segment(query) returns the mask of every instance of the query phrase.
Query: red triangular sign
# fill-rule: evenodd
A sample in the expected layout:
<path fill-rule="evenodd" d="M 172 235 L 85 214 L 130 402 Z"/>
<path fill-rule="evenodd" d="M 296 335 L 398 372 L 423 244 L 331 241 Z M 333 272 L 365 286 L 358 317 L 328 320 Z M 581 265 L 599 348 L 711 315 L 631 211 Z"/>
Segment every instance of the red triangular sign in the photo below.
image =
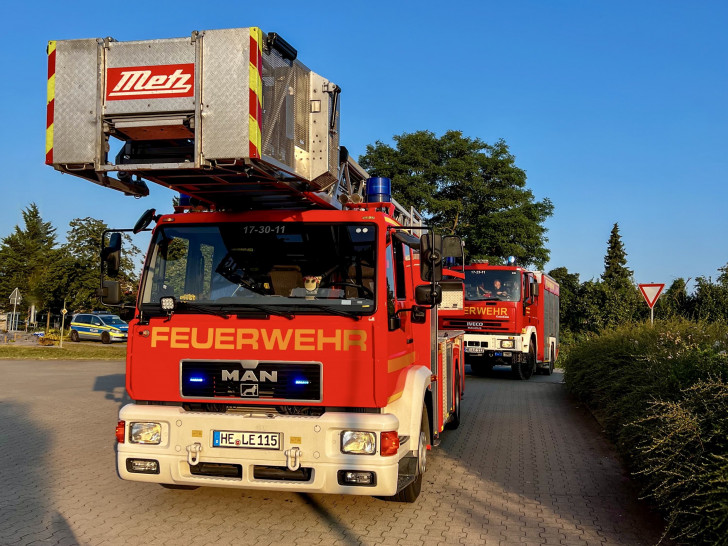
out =
<path fill-rule="evenodd" d="M 650 309 L 653 308 L 659 296 L 664 288 L 665 284 L 639 284 L 639 288 Z"/>

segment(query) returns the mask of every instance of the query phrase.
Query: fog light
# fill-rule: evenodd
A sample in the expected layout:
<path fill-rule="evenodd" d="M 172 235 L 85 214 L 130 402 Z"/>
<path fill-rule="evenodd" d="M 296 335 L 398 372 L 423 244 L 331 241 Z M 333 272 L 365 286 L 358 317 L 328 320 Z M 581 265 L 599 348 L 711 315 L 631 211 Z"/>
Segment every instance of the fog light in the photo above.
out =
<path fill-rule="evenodd" d="M 339 485 L 369 486 L 370 487 L 376 485 L 376 475 L 374 472 L 364 471 L 355 471 L 343 470 L 338 472 L 338 481 Z"/>
<path fill-rule="evenodd" d="M 500 343 L 500 347 L 504 349 L 510 349 L 514 348 L 514 341 L 512 340 L 501 340 Z"/>
<path fill-rule="evenodd" d="M 126 459 L 126 464 L 127 472 L 149 474 L 159 474 L 159 464 L 157 460 L 143 459 Z"/>
<path fill-rule="evenodd" d="M 376 452 L 376 436 L 374 432 L 356 431 L 343 431 L 341 434 L 341 452 L 348 454 L 364 454 L 371 455 Z"/>
<path fill-rule="evenodd" d="M 390 431 L 386 432 L 382 432 L 380 435 L 380 456 L 389 456 L 396 455 L 398 452 L 400 444 L 398 433 L 395 431 Z"/>
<path fill-rule="evenodd" d="M 161 424 L 152 422 L 136 422 L 130 424 L 130 432 L 129 437 L 130 443 L 141 444 L 146 444 L 157 445 L 161 443 Z"/>

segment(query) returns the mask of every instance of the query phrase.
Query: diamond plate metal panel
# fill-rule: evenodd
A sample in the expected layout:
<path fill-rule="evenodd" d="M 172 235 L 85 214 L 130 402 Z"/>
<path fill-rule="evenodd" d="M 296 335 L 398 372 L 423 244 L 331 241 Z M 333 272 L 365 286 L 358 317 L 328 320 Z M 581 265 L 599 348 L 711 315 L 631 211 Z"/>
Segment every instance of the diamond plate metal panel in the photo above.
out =
<path fill-rule="evenodd" d="M 97 124 L 98 70 L 96 38 L 82 40 L 57 41 L 54 109 L 53 162 L 57 165 L 94 163 L 98 143 Z"/>
<path fill-rule="evenodd" d="M 104 69 L 104 77 L 108 68 L 137 67 L 195 63 L 195 45 L 190 38 L 174 38 L 170 39 L 124 42 L 109 42 L 106 54 L 106 65 Z M 195 97 L 185 97 L 183 98 L 161 98 L 106 101 L 104 111 L 105 116 L 115 116 L 121 114 L 147 114 L 175 112 L 195 112 Z"/>
<path fill-rule="evenodd" d="M 249 98 L 250 30 L 245 28 L 205 31 L 202 37 L 202 103 L 201 107 L 202 131 L 202 154 L 206 160 L 240 158 L 249 157 Z"/>
<path fill-rule="evenodd" d="M 295 129 L 295 112 L 296 72 L 294 64 L 284 59 L 274 50 L 263 55 L 263 122 L 262 145 L 264 155 L 290 167 L 294 173 L 296 164 L 294 143 Z M 299 173 L 306 178 L 308 173 Z"/>

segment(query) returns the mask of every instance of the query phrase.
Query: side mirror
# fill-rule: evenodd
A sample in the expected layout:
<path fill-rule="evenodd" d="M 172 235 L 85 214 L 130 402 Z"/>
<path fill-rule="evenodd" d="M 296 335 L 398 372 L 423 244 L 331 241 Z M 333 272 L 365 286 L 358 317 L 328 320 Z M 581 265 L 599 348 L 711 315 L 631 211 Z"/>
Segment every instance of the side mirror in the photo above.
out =
<path fill-rule="evenodd" d="M 102 263 L 106 262 L 106 271 L 108 276 L 115 277 L 119 275 L 121 252 L 121 233 L 111 233 L 110 242 L 108 246 L 102 249 L 101 256 Z"/>
<path fill-rule="evenodd" d="M 401 319 L 398 315 L 394 315 L 389 317 L 388 324 L 388 329 L 389 331 L 393 331 L 398 329 L 401 328 Z"/>
<path fill-rule="evenodd" d="M 442 238 L 442 254 L 444 258 L 463 258 L 463 248 L 462 241 L 459 236 L 453 235 L 447 235 Z"/>
<path fill-rule="evenodd" d="M 420 243 L 420 267 L 421 279 L 428 282 L 436 282 L 442 279 L 442 239 L 440 235 L 426 233 L 421 236 Z"/>
<path fill-rule="evenodd" d="M 539 295 L 539 285 L 538 283 L 534 281 L 531 285 L 531 294 L 532 298 L 534 297 L 538 297 Z"/>
<path fill-rule="evenodd" d="M 415 292 L 415 300 L 418 305 L 431 307 L 432 306 L 439 305 L 442 301 L 442 288 L 438 285 L 421 285 L 416 287 Z"/>
<path fill-rule="evenodd" d="M 411 322 L 414 324 L 424 324 L 426 321 L 426 307 L 417 306 L 413 306 L 411 312 Z"/>
<path fill-rule="evenodd" d="M 135 235 L 146 229 L 149 225 L 156 217 L 156 210 L 152 208 L 145 211 L 136 223 L 132 231 Z"/>
<path fill-rule="evenodd" d="M 120 304 L 122 297 L 120 283 L 117 281 L 110 281 L 108 280 L 103 282 L 102 288 L 98 289 L 97 294 L 100 298 L 102 303 L 112 305 Z"/>

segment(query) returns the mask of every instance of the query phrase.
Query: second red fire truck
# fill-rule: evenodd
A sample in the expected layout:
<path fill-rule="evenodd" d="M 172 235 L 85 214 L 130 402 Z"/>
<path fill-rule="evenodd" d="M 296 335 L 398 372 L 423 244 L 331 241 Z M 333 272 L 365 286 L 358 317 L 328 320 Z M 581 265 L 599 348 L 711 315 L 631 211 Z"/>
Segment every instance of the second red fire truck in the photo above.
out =
<path fill-rule="evenodd" d="M 474 263 L 465 267 L 465 302 L 462 310 L 441 312 L 440 317 L 441 328 L 465 329 L 465 358 L 474 374 L 484 374 L 497 365 L 510 366 L 514 377 L 520 379 L 528 379 L 536 372 L 550 375 L 553 371 L 559 349 L 559 285 L 554 279 L 542 272 L 528 270 L 514 265 L 490 265 L 486 263 Z"/>

